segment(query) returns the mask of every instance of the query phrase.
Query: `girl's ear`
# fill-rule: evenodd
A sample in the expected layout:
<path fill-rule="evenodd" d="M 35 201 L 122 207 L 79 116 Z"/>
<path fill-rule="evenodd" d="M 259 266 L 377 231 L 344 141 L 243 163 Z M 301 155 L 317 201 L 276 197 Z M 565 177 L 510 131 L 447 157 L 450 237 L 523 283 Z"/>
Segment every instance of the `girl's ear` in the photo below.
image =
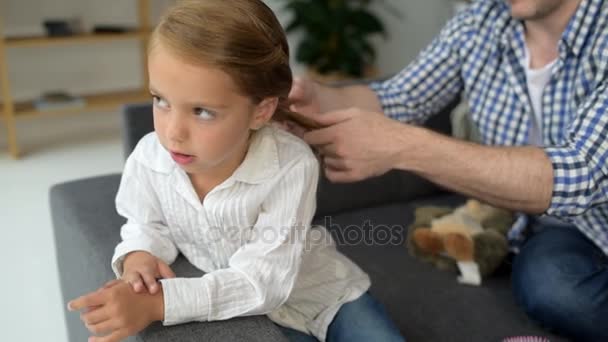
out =
<path fill-rule="evenodd" d="M 256 130 L 260 128 L 270 120 L 275 112 L 277 108 L 278 104 L 278 97 L 273 97 L 269 98 L 266 98 L 256 105 L 250 127 L 250 129 Z"/>

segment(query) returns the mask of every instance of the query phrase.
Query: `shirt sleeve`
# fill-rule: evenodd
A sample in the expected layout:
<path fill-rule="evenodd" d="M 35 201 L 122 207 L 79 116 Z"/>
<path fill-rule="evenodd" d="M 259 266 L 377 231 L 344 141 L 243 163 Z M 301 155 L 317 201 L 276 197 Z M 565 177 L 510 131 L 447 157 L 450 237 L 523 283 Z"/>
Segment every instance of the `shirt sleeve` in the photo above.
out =
<path fill-rule="evenodd" d="M 600 84 L 579 108 L 569 130 L 565 143 L 560 146 L 544 148 L 551 161 L 553 169 L 553 191 L 551 203 L 545 214 L 566 218 L 582 214 L 589 209 L 600 204 L 606 204 L 608 196 L 608 82 Z"/>
<path fill-rule="evenodd" d="M 430 116 L 439 112 L 460 95 L 464 87 L 461 76 L 462 62 L 460 56 L 460 50 L 466 47 L 466 42 L 472 42 L 473 29 L 471 24 L 474 13 L 470 9 L 461 11 L 459 15 L 451 19 L 429 46 L 422 51 L 414 61 L 393 77 L 385 81 L 372 83 L 369 87 L 376 93 L 385 114 L 389 117 L 403 122 L 419 124 L 427 120 Z"/>
<path fill-rule="evenodd" d="M 116 198 L 116 207 L 118 214 L 126 218 L 126 222 L 121 228 L 121 242 L 116 246 L 112 262 L 112 268 L 117 277 L 122 276 L 124 257 L 129 253 L 135 251 L 146 251 L 159 258 L 167 264 L 171 264 L 177 258 L 178 251 L 170 236 L 168 228 L 163 217 L 159 201 L 142 166 L 131 157 L 127 160 Z"/>
<path fill-rule="evenodd" d="M 162 279 L 165 307 L 164 325 L 171 325 L 191 321 L 206 321 L 223 320 L 239 316 L 257 315 L 269 313 L 284 303 L 290 294 L 299 270 L 305 239 L 316 208 L 316 191 L 319 171 L 316 159 L 312 157 L 298 160 L 285 167 L 277 177 L 279 179 L 274 185 L 265 199 L 252 232 L 254 236 L 234 254 L 229 261 L 229 267 L 208 273 L 199 278 L 184 278 Z"/>

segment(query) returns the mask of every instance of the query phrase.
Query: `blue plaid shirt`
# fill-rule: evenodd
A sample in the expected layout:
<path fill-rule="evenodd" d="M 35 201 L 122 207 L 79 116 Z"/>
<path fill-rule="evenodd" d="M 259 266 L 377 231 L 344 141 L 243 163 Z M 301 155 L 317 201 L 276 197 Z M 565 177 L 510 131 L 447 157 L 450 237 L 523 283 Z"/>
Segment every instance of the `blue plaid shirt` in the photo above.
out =
<path fill-rule="evenodd" d="M 481 0 L 474 3 L 450 21 L 442 31 L 415 61 L 390 80 L 371 85 L 377 93 L 385 113 L 390 117 L 405 122 L 421 123 L 461 95 L 468 101 L 471 118 L 481 134 L 483 143 L 489 145 L 515 146 L 528 144 L 533 110 L 528 94 L 525 72 L 521 63 L 525 53 L 524 29 L 522 22 L 511 17 L 509 8 L 505 0 Z M 542 136 L 545 151 L 552 163 L 554 175 L 553 196 L 546 214 L 574 224 L 608 255 L 608 4 L 608 0 L 583 0 L 559 41 L 559 57 L 552 70 L 552 76 L 543 93 Z"/>

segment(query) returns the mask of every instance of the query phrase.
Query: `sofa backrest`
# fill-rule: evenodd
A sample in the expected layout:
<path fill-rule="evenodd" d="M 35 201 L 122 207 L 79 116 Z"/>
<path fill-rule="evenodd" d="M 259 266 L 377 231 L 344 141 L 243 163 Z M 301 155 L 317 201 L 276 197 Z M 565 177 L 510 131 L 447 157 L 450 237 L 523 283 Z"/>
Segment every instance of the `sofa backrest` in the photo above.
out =
<path fill-rule="evenodd" d="M 152 103 L 139 103 L 137 104 L 128 104 L 122 107 L 122 117 L 123 129 L 122 133 L 123 137 L 123 148 L 125 159 L 129 156 L 141 138 L 154 130 L 152 110 Z"/>

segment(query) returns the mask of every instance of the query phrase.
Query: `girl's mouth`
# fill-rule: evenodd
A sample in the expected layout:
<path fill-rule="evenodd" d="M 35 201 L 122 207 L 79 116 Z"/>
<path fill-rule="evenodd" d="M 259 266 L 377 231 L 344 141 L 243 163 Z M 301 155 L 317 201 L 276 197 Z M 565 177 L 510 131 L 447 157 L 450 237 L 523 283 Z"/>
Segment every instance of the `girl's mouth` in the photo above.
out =
<path fill-rule="evenodd" d="M 170 151 L 171 156 L 173 160 L 177 163 L 181 165 L 185 165 L 189 164 L 194 160 L 194 156 L 180 153 L 172 151 Z"/>

